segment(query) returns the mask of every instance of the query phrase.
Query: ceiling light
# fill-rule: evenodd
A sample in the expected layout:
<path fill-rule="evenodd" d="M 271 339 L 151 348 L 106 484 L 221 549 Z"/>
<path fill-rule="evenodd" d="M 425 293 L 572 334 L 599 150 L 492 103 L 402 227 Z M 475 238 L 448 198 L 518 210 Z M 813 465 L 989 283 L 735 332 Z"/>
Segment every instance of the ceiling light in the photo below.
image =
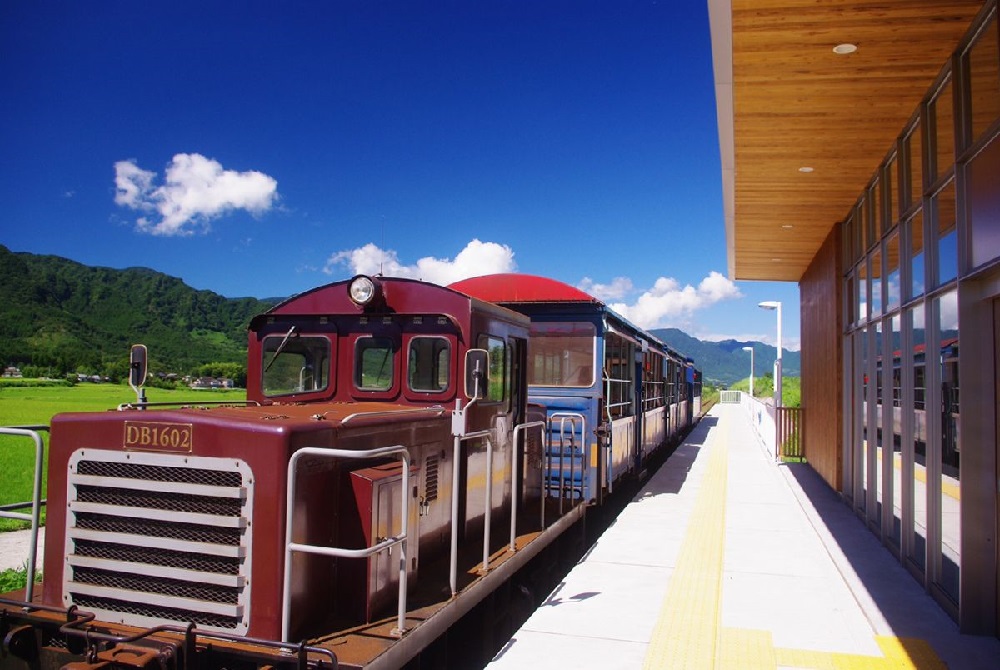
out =
<path fill-rule="evenodd" d="M 771 261 L 774 262 L 780 262 L 783 260 L 780 258 L 771 258 Z"/>
<path fill-rule="evenodd" d="M 844 43 L 837 45 L 833 48 L 833 52 L 839 55 L 847 55 L 856 52 L 858 48 L 857 45 L 850 43 Z"/>
<path fill-rule="evenodd" d="M 814 168 L 810 166 L 803 166 L 799 168 L 799 171 L 803 173 L 809 173 L 813 172 Z"/>
<path fill-rule="evenodd" d="M 783 224 L 781 227 L 782 229 L 789 230 L 793 229 L 794 226 L 791 224 Z"/>

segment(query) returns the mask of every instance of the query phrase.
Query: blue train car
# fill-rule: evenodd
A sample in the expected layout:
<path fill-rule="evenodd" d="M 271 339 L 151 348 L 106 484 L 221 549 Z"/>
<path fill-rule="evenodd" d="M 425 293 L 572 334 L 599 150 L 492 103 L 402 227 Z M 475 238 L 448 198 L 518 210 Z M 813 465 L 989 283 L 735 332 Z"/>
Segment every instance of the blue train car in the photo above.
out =
<path fill-rule="evenodd" d="M 598 299 L 559 281 L 525 274 L 500 274 L 467 279 L 449 286 L 456 291 L 526 314 L 531 320 L 527 369 L 529 403 L 544 408 L 548 436 L 544 450 L 543 483 L 549 495 L 598 502 L 624 477 L 641 472 L 650 455 L 688 428 L 697 416 L 695 394 L 701 380 L 691 361 L 670 350 L 664 343 L 621 317 Z"/>

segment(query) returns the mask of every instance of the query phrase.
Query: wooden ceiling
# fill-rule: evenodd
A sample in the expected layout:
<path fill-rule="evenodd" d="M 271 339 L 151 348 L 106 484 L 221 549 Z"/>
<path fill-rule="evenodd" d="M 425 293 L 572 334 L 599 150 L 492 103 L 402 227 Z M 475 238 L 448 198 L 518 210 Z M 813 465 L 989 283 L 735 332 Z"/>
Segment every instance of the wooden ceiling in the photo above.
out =
<path fill-rule="evenodd" d="M 708 0 L 712 30 L 730 275 L 732 279 L 798 281 L 835 224 L 844 219 L 984 4 L 983 0 L 885 0 L 870 2 L 847 0 Z M 858 45 L 855 53 L 839 56 L 832 49 L 843 42 Z"/>

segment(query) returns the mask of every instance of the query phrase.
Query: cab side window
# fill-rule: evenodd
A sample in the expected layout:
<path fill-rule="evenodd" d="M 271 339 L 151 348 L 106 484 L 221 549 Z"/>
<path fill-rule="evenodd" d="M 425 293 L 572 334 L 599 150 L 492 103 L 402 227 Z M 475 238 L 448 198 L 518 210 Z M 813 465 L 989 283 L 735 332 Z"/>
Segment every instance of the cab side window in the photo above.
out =
<path fill-rule="evenodd" d="M 480 335 L 478 343 L 479 348 L 485 349 L 489 354 L 489 385 L 485 401 L 504 401 L 507 397 L 508 384 L 507 375 L 509 368 L 507 347 L 505 341 L 498 337 L 490 335 Z"/>

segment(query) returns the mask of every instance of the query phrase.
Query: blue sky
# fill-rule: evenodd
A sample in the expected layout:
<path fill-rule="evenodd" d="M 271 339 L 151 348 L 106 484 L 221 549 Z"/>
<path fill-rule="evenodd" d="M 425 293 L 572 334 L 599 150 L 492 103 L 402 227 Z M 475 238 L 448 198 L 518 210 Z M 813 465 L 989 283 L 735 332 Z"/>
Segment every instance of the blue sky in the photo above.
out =
<path fill-rule="evenodd" d="M 474 273 L 513 271 L 550 276 L 592 292 L 644 327 L 678 327 L 701 339 L 775 339 L 775 315 L 756 307 L 760 300 L 783 302 L 783 345 L 798 349 L 799 326 L 797 285 L 728 280 L 707 2 L 538 1 L 169 2 L 36 2 L 9 0 L 0 7 L 0 242 L 15 251 L 57 255 L 100 267 L 147 266 L 226 296 L 282 297 L 361 272 L 377 271 L 447 283 Z"/>

